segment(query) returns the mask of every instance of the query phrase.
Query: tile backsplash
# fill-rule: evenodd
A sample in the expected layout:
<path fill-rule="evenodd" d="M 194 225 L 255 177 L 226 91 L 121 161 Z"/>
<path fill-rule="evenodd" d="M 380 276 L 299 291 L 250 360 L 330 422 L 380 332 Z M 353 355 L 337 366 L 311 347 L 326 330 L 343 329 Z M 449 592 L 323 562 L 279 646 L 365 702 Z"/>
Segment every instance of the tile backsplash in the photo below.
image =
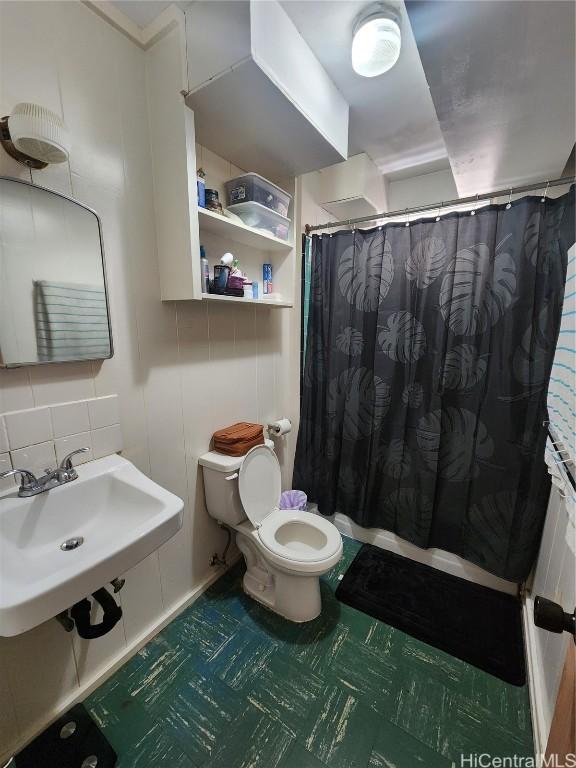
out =
<path fill-rule="evenodd" d="M 42 473 L 47 467 L 53 467 L 69 453 L 80 448 L 87 447 L 90 451 L 75 456 L 74 463 L 79 464 L 115 453 L 122 450 L 122 435 L 119 422 L 118 395 L 108 396 L 10 412 L 0 414 L 0 472 L 15 467 L 32 470 L 35 474 Z M 19 479 L 0 480 L 0 490 L 12 487 Z"/>
<path fill-rule="evenodd" d="M 51 416 L 49 407 L 44 407 L 8 413 L 4 415 L 4 420 L 8 438 L 8 446 L 10 451 L 41 443 L 52 439 L 53 435 Z"/>

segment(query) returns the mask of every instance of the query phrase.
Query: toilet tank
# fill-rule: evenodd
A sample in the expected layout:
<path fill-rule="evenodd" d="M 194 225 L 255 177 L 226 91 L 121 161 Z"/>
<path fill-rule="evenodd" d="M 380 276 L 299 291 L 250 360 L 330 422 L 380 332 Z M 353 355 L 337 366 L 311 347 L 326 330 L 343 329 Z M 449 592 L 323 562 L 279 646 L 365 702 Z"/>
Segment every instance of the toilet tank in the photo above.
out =
<path fill-rule="evenodd" d="M 211 517 L 225 524 L 235 526 L 247 518 L 241 502 L 238 489 L 238 473 L 245 456 L 233 457 L 214 451 L 210 451 L 199 457 L 199 463 L 202 467 L 207 510 Z M 271 440 L 266 440 L 265 444 L 273 450 L 275 446 Z"/>

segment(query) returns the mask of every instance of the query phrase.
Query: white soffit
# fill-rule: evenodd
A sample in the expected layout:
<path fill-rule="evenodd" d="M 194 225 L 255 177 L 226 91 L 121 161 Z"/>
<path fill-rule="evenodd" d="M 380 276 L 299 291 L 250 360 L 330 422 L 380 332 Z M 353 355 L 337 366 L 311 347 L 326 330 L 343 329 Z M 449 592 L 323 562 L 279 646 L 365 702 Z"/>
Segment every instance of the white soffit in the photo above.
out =
<path fill-rule="evenodd" d="M 347 156 L 348 105 L 280 4 L 272 0 L 264 2 L 212 2 L 201 0 L 190 5 L 186 12 L 186 25 L 190 90 L 185 102 L 195 111 L 197 141 L 242 168 L 273 178 L 299 175 L 340 161 Z"/>
<path fill-rule="evenodd" d="M 384 174 L 431 172 L 449 167 L 446 150 L 404 3 L 392 0 L 401 18 L 402 46 L 399 60 L 391 70 L 378 77 L 364 78 L 355 73 L 351 64 L 352 29 L 356 18 L 370 4 L 370 0 L 284 0 L 282 5 L 322 65 L 350 106 L 349 156 L 366 152 Z"/>
<path fill-rule="evenodd" d="M 407 2 L 408 12 L 448 152 L 453 173 L 460 197 L 561 175 L 575 140 L 575 5 L 571 2 L 524 0 L 492 2 L 447 2 L 443 0 L 422 0 Z"/>

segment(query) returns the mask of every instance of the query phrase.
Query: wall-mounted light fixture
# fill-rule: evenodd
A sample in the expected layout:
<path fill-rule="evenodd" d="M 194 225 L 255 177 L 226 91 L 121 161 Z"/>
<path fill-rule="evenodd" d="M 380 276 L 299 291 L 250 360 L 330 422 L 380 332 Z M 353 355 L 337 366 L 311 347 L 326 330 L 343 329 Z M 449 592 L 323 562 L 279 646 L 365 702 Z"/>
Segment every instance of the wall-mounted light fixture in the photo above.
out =
<path fill-rule="evenodd" d="M 37 169 L 45 168 L 49 164 L 64 162 L 68 160 L 71 142 L 69 133 L 63 121 L 57 114 L 37 104 L 23 102 L 16 105 L 10 115 L 0 119 L 0 143 L 7 153 L 16 160 L 30 168 Z"/>
<path fill-rule="evenodd" d="M 378 3 L 365 9 L 355 22 L 353 29 L 352 54 L 352 65 L 355 72 L 363 77 L 374 77 L 382 74 L 391 69 L 399 58 L 401 46 L 400 18 L 397 12 L 387 5 Z"/>

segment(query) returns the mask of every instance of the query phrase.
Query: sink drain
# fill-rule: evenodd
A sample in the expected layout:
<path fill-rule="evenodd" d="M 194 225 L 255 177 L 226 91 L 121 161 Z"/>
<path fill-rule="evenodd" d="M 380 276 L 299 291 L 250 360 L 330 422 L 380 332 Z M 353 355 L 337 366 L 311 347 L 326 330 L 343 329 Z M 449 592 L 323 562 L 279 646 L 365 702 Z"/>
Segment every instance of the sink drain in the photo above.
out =
<path fill-rule="evenodd" d="M 84 543 L 84 539 L 81 535 L 77 537 L 74 537 L 66 540 L 60 545 L 60 549 L 64 551 L 68 551 L 73 550 L 77 548 Z"/>

